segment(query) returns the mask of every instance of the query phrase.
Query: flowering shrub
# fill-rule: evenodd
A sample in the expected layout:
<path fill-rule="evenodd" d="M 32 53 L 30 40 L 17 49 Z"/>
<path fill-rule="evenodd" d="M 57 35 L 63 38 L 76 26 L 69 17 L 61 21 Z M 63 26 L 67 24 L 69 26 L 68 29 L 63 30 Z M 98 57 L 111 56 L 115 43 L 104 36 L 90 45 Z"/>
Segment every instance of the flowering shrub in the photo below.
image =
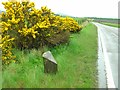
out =
<path fill-rule="evenodd" d="M 71 32 L 77 32 L 81 30 L 82 28 L 82 26 L 80 26 L 79 27 L 78 22 L 76 22 L 73 18 L 67 17 L 65 18 L 63 18 L 63 23 L 64 23 L 63 27 L 65 30 L 69 30 Z"/>
<path fill-rule="evenodd" d="M 68 40 L 64 38 L 60 37 L 62 36 L 57 34 L 63 34 L 61 35 L 68 34 L 68 35 L 65 35 L 68 38 L 70 34 L 62 32 L 76 32 L 80 31 L 81 28 L 75 20 L 69 17 L 64 17 L 56 16 L 51 10 L 46 7 L 41 7 L 41 9 L 36 9 L 34 3 L 32 2 L 4 2 L 3 4 L 6 11 L 5 13 L 2 13 L 2 18 L 1 16 L 2 24 L 2 42 L 0 45 L 2 48 L 3 55 L 2 60 L 4 61 L 13 60 L 13 58 L 11 50 L 13 46 L 19 48 L 23 49 L 38 48 L 45 45 L 49 45 L 54 43 L 54 45 L 59 44 L 63 42 L 67 42 Z M 57 38 L 56 42 L 53 41 L 56 37 Z M 54 39 L 53 38 L 54 36 Z"/>
<path fill-rule="evenodd" d="M 1 25 L 0 26 L 3 26 L 1 27 L 0 28 L 0 49 L 2 49 L 2 64 L 9 64 L 11 62 L 15 62 L 15 56 L 13 56 L 12 51 L 11 52 L 12 48 L 12 45 L 14 38 L 11 38 L 10 35 L 7 34 L 8 29 L 6 29 L 8 25 L 9 24 L 3 23 L 1 24 L 0 22 Z M 2 30 L 2 31 L 1 32 L 1 30 Z"/>

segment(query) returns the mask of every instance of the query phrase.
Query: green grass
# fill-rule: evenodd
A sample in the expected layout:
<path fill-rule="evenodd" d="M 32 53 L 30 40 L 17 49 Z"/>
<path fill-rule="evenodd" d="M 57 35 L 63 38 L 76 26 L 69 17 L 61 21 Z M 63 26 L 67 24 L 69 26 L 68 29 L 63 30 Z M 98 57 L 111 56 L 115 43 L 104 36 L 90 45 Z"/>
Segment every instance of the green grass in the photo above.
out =
<path fill-rule="evenodd" d="M 116 24 L 112 23 L 101 22 L 101 24 L 108 25 L 109 26 L 116 27 L 120 28 L 120 24 Z"/>
<path fill-rule="evenodd" d="M 98 86 L 97 80 L 98 82 L 97 75 L 97 34 L 96 27 L 92 24 L 88 24 L 80 33 L 72 34 L 71 36 L 69 45 L 64 45 L 58 46 L 54 48 L 46 48 L 46 50 L 51 50 L 52 53 L 56 60 L 58 64 L 58 70 L 57 74 L 45 74 L 44 72 L 43 61 L 42 59 L 40 50 L 31 50 L 30 52 L 26 52 L 20 51 L 16 49 L 14 51 L 15 55 L 16 55 L 19 62 L 20 63 L 15 64 L 13 63 L 8 66 L 2 73 L 3 75 L 3 79 L 2 84 L 3 88 L 97 88 Z"/>
<path fill-rule="evenodd" d="M 74 17 L 74 21 L 75 19 L 78 23 L 79 24 L 81 25 L 82 24 L 88 19 L 86 18 L 82 18 Z"/>

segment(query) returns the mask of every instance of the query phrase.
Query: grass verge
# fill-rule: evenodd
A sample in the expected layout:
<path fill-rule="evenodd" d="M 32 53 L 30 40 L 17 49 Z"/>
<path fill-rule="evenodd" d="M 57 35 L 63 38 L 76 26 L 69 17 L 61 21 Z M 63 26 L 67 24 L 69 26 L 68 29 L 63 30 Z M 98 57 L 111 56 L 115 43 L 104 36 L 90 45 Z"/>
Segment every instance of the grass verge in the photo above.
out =
<path fill-rule="evenodd" d="M 3 78 L 2 85 L 3 88 L 96 88 L 98 87 L 97 78 L 97 33 L 96 28 L 93 24 L 89 23 L 80 33 L 72 34 L 71 36 L 69 45 L 63 45 L 52 48 L 47 49 L 45 50 L 50 50 L 55 58 L 58 64 L 58 68 L 59 70 L 56 75 L 46 74 L 44 74 L 43 60 L 42 59 L 40 50 L 31 50 L 30 52 L 26 52 L 20 51 L 16 49 L 14 51 L 15 55 L 16 55 L 19 62 L 15 64 L 13 63 L 9 65 L 9 66 L 5 68 L 2 74 L 3 74 Z"/>
<path fill-rule="evenodd" d="M 101 24 L 102 24 L 114 27 L 120 28 L 120 24 L 116 24 L 112 23 L 101 22 Z"/>

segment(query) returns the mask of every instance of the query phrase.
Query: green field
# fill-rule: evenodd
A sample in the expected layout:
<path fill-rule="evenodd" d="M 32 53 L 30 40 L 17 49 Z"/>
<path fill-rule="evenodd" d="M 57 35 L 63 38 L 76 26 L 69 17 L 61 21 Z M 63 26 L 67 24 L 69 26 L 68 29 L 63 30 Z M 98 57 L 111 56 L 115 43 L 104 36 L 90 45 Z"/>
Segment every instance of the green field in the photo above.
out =
<path fill-rule="evenodd" d="M 81 24 L 87 20 L 87 18 L 82 18 L 74 17 L 74 19 L 79 23 L 77 24 Z"/>
<path fill-rule="evenodd" d="M 108 25 L 109 26 L 116 27 L 120 28 L 120 24 L 109 23 L 105 22 L 101 22 L 101 24 Z"/>
<path fill-rule="evenodd" d="M 15 49 L 13 51 L 16 56 L 18 61 L 15 63 L 13 63 L 8 66 L 4 69 L 2 73 L 3 77 L 2 86 L 4 88 L 96 88 L 98 87 L 97 70 L 97 33 L 96 29 L 97 29 L 94 25 L 90 23 L 84 28 L 83 28 L 81 32 L 73 34 L 71 34 L 71 36 L 69 44 L 65 45 L 57 46 L 54 48 L 45 48 L 46 51 L 49 50 L 51 51 L 56 60 L 58 64 L 58 71 L 55 75 L 53 74 L 46 74 L 44 73 L 43 60 L 41 56 L 43 54 L 39 51 L 41 50 L 36 50 L 34 49 L 30 51 L 22 51 Z"/>
<path fill-rule="evenodd" d="M 116 18 L 100 18 L 94 17 L 90 17 L 88 18 L 93 19 L 94 22 L 98 22 L 102 24 L 114 27 L 116 27 L 120 28 L 120 19 Z"/>

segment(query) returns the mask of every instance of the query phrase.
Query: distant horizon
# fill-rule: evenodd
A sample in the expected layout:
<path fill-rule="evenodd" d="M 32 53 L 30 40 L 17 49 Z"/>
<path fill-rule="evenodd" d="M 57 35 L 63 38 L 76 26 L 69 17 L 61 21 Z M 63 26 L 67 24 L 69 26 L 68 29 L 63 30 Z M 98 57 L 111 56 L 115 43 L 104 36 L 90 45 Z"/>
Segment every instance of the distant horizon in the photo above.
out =
<path fill-rule="evenodd" d="M 92 17 L 88 16 L 85 16 L 87 17 L 77 17 L 80 18 L 106 18 L 110 19 L 108 18 L 113 19 L 120 19 L 120 18 L 117 17 L 117 18 L 103 17 L 102 17 L 90 16 Z M 54 13 L 56 14 L 66 16 L 75 17 L 77 16 L 73 16 L 64 14 L 58 13 Z M 0 10 L 0 12 L 6 11 L 4 10 Z"/>

